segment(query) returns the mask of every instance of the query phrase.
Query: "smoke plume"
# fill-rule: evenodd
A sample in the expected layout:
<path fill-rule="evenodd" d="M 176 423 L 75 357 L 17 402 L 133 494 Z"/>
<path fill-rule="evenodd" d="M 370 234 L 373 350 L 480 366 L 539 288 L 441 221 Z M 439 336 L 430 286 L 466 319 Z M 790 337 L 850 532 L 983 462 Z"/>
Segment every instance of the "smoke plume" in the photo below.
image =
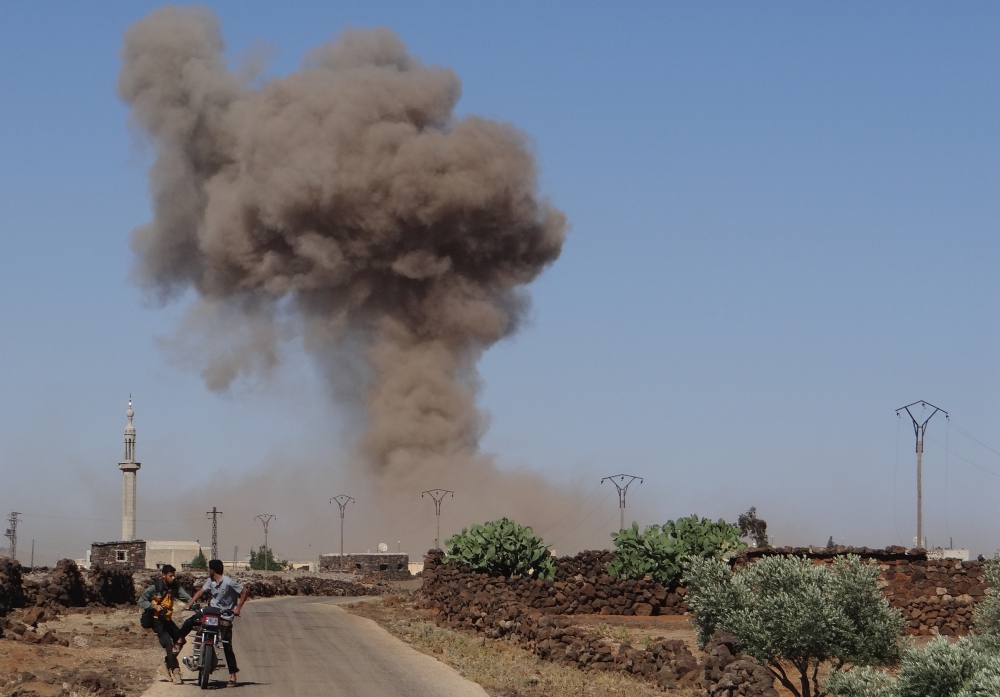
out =
<path fill-rule="evenodd" d="M 301 71 L 254 86 L 247 75 L 227 68 L 218 19 L 207 9 L 166 7 L 133 25 L 125 35 L 117 93 L 130 105 L 132 123 L 147 134 L 157 154 L 150 173 L 154 217 L 132 233 L 138 281 L 166 302 L 193 288 L 198 297 L 186 323 L 228 335 L 227 349 L 204 358 L 201 372 L 209 389 L 225 390 L 237 377 L 267 369 L 280 361 L 280 343 L 297 330 L 307 352 L 318 359 L 338 397 L 362 404 L 368 417 L 357 450 L 380 481 L 396 487 L 435 486 L 443 473 L 460 475 L 492 466 L 477 454 L 485 420 L 476 407 L 476 363 L 485 349 L 515 331 L 529 304 L 523 288 L 559 256 L 566 228 L 565 216 L 539 196 L 536 165 L 525 135 L 509 124 L 473 116 L 458 119 L 453 112 L 460 95 L 460 81 L 450 68 L 423 65 L 388 28 L 347 32 L 308 54 Z"/>

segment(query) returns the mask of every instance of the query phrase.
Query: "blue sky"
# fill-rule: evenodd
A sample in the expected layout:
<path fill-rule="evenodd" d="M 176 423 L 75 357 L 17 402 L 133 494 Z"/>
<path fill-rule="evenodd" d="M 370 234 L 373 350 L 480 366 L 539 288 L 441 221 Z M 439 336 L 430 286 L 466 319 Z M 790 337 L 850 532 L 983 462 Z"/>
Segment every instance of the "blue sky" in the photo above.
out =
<path fill-rule="evenodd" d="M 484 386 L 480 402 L 493 421 L 483 445 L 505 467 L 523 467 L 597 492 L 596 515 L 614 523 L 618 511 L 597 480 L 622 470 L 645 476 L 630 516 L 646 524 L 693 513 L 731 519 L 754 504 L 780 544 L 908 544 L 916 530 L 913 433 L 893 409 L 922 398 L 949 410 L 958 429 L 934 417 L 925 454 L 925 530 L 931 543 L 971 546 L 977 554 L 1000 548 L 1000 443 L 997 302 L 1000 153 L 1000 10 L 991 4 L 629 3 L 295 3 L 215 3 L 233 64 L 266 44 L 273 76 L 295 71 L 304 52 L 348 26 L 391 26 L 424 61 L 452 66 L 464 83 L 459 110 L 512 122 L 534 138 L 544 192 L 567 213 L 573 227 L 562 257 L 531 289 L 534 309 L 528 327 L 489 351 L 480 365 Z M 126 398 L 135 395 L 140 459 L 140 535 L 204 539 L 208 531 L 201 517 L 174 514 L 176 500 L 211 508 L 210 487 L 236 487 L 274 470 L 322 470 L 322 501 L 353 483 L 341 467 L 351 435 L 313 367 L 295 348 L 279 374 L 217 396 L 159 346 L 175 331 L 185 303 L 156 307 L 130 281 L 129 231 L 150 217 L 145 174 L 151 156 L 131 134 L 114 90 L 122 32 L 156 3 L 40 3 L 0 5 L 0 421 L 0 510 L 24 511 L 20 542 L 35 537 L 42 561 L 81 553 L 85 543 L 117 535 L 120 451 Z M 312 555 L 293 510 L 299 491 L 269 499 L 266 489 L 253 504 L 277 509 L 271 540 L 285 556 Z M 434 536 L 431 511 L 419 510 L 406 541 L 418 554 Z M 254 532 L 234 519 L 222 542 L 249 549 Z M 336 516 L 321 507 L 321 526 L 331 526 Z M 355 529 L 356 547 L 374 547 Z"/>

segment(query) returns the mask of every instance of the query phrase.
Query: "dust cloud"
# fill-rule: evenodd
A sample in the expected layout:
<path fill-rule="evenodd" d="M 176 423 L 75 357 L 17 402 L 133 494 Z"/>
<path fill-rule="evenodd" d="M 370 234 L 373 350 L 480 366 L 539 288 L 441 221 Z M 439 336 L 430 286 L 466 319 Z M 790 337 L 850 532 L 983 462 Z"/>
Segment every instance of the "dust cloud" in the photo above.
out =
<path fill-rule="evenodd" d="M 318 362 L 336 398 L 363 414 L 353 461 L 382 501 L 396 501 L 427 488 L 444 486 L 462 492 L 470 523 L 494 515 L 519 516 L 545 526 L 585 503 L 578 493 L 531 474 L 501 471 L 478 448 L 487 420 L 477 406 L 477 362 L 486 348 L 516 331 L 530 304 L 524 287 L 559 257 L 567 227 L 566 217 L 539 194 L 535 160 L 527 137 L 512 125 L 474 116 L 454 116 L 462 85 L 452 69 L 422 64 L 389 29 L 351 30 L 309 53 L 298 72 L 269 80 L 227 68 L 219 19 L 208 9 L 165 7 L 137 22 L 125 33 L 117 93 L 130 107 L 131 124 L 146 136 L 157 154 L 150 172 L 154 219 L 132 232 L 136 281 L 165 303 L 196 290 L 177 342 L 199 348 L 192 353 L 208 389 L 223 391 L 239 378 L 269 371 L 281 361 L 283 343 L 295 335 Z"/>

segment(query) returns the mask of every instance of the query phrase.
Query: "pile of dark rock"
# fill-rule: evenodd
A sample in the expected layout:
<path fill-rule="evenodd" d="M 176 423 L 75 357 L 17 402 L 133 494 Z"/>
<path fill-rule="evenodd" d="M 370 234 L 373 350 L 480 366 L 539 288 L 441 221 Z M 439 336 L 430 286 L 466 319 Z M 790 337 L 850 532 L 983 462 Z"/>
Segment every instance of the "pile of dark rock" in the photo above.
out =
<path fill-rule="evenodd" d="M 135 603 L 136 598 L 131 573 L 126 570 L 96 566 L 89 571 L 81 571 L 74 561 L 66 559 L 59 561 L 54 569 L 40 568 L 25 571 L 19 564 L 5 557 L 0 557 L 0 617 L 5 616 L 16 608 L 41 608 L 53 615 L 63 609 L 73 607 L 102 606 L 108 607 Z"/>
<path fill-rule="evenodd" d="M 54 644 L 69 646 L 70 635 L 63 633 L 58 633 L 53 631 L 43 632 L 38 631 L 38 623 L 54 619 L 55 615 L 53 611 L 35 607 L 24 609 L 19 609 L 4 617 L 0 617 L 0 639 L 47 645 Z"/>
<path fill-rule="evenodd" d="M 0 617 L 7 615 L 12 609 L 25 606 L 22 585 L 21 565 L 6 557 L 0 557 Z"/>
<path fill-rule="evenodd" d="M 249 598 L 260 598 L 282 596 L 308 596 L 355 597 L 385 594 L 392 591 L 392 587 L 388 584 L 383 583 L 368 585 L 357 582 L 303 575 L 289 576 L 254 574 L 237 574 L 237 580 L 249 590 Z"/>
<path fill-rule="evenodd" d="M 281 596 L 304 596 L 355 597 L 387 594 L 395 590 L 390 584 L 382 582 L 371 584 L 312 575 L 296 574 L 239 572 L 233 575 L 234 579 L 248 589 L 250 598 L 265 598 Z M 193 594 L 203 586 L 208 577 L 207 572 L 181 572 L 176 575 L 176 580 L 188 593 Z M 157 575 L 155 573 L 135 578 L 135 591 L 139 593 L 152 584 Z"/>
<path fill-rule="evenodd" d="M 732 634 L 717 630 L 704 649 L 706 654 L 703 683 L 709 697 L 779 697 L 774 687 L 774 675 L 754 659 L 741 653 L 741 647 L 738 639 Z"/>

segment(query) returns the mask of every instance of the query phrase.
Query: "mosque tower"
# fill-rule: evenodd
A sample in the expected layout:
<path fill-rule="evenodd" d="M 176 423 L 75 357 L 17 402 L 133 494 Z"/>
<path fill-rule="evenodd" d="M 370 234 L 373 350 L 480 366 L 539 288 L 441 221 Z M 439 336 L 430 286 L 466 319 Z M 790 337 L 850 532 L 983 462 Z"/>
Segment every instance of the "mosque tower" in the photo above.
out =
<path fill-rule="evenodd" d="M 136 475 L 141 466 L 139 462 L 135 462 L 135 453 L 136 431 L 132 421 L 134 414 L 131 397 L 126 414 L 128 420 L 124 434 L 124 461 L 119 463 L 119 467 L 123 474 L 122 529 L 122 541 L 131 541 L 136 539 Z"/>

